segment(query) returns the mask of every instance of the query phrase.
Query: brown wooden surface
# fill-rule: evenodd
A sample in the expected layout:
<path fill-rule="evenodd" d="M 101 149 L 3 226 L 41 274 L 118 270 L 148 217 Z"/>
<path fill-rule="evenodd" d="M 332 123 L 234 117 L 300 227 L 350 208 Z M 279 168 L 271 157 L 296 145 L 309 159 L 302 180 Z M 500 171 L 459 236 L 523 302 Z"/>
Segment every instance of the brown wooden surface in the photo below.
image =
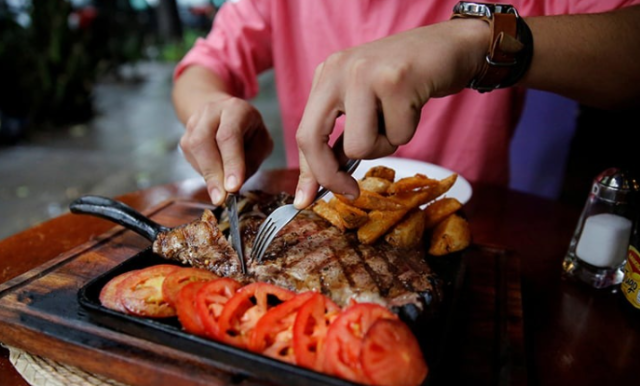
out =
<path fill-rule="evenodd" d="M 505 190 L 474 186 L 474 195 L 464 209 L 471 222 L 475 245 L 484 246 L 479 257 L 468 262 L 464 296 L 460 300 L 462 315 L 455 320 L 456 341 L 448 354 L 458 359 L 458 363 L 450 361 L 452 380 L 477 384 L 633 384 L 637 379 L 638 353 L 640 349 L 640 311 L 632 310 L 617 294 L 595 290 L 561 279 L 561 263 L 579 214 L 550 201 Z M 6 323 L 7 308 L 0 306 L 3 319 L 0 330 L 0 342 L 15 344 L 37 354 L 41 354 L 131 383 L 143 380 L 163 382 L 220 384 L 233 382 L 252 383 L 221 373 L 200 374 L 210 365 L 204 358 L 199 362 L 173 350 L 159 357 L 153 344 L 133 339 L 137 349 L 128 351 L 119 346 L 132 344 L 132 340 L 106 330 L 97 338 L 89 333 L 76 344 L 23 327 L 25 320 L 36 324 L 40 319 L 27 317 L 12 323 Z M 82 243 L 95 244 L 110 237 L 120 238 L 118 259 L 149 244 L 142 237 L 116 227 L 109 236 L 103 233 L 114 228 L 111 222 L 86 216 L 66 214 L 0 242 L 0 283 L 5 283 L 3 301 L 13 294 L 8 281 L 26 273 L 34 277 L 29 286 L 69 280 L 65 273 L 72 266 L 84 275 L 75 285 L 95 275 L 96 264 L 79 264 L 80 260 L 61 263 L 70 254 L 83 250 Z M 160 205 L 178 198 L 206 202 L 206 195 L 198 181 L 186 181 L 116 197 L 140 211 L 159 210 L 162 221 L 180 221 L 182 217 L 169 215 L 170 208 Z M 296 172 L 282 171 L 258 175 L 247 188 L 261 187 L 274 192 L 282 190 L 291 192 L 295 185 Z M 9 363 L 6 350 L 1 350 L 0 378 L 2 384 L 26 386 Z M 114 348 L 96 347 L 103 339 L 119 342 Z M 30 304 L 23 307 L 26 312 L 34 313 L 47 311 Z M 522 289 L 523 330 L 521 326 L 518 286 Z M 185 359 L 192 367 L 179 367 Z M 73 326 L 83 330 L 81 323 Z M 21 299 L 26 305 L 30 299 Z M 102 257 L 96 260 L 105 263 Z"/>

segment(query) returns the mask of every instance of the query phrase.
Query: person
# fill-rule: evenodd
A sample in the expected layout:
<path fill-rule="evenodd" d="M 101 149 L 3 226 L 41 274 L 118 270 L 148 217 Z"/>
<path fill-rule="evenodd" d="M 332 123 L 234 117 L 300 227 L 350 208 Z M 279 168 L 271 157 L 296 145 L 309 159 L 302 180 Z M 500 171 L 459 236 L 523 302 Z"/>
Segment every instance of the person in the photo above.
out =
<path fill-rule="evenodd" d="M 344 131 L 344 154 L 350 158 L 369 159 L 390 155 L 432 162 L 458 172 L 471 181 L 502 185 L 508 184 L 508 146 L 522 109 L 526 87 L 554 92 L 597 107 L 636 105 L 640 100 L 639 78 L 640 1 L 611 0 L 598 2 L 561 1 L 553 2 L 512 1 L 530 30 L 532 54 L 513 85 L 482 93 L 468 87 L 484 68 L 492 32 L 485 21 L 475 18 L 450 18 L 456 1 L 391 1 L 379 0 L 310 2 L 278 0 L 237 0 L 223 4 L 206 39 L 200 39 L 175 68 L 173 100 L 177 115 L 187 128 L 179 143 L 187 160 L 204 178 L 213 204 L 222 204 L 226 193 L 239 190 L 244 180 L 255 172 L 274 146 L 258 111 L 247 100 L 258 93 L 257 75 L 273 66 L 283 122 L 283 132 L 288 166 L 301 168 L 295 202 L 298 209 L 310 205 L 319 185 L 354 198 L 360 193 L 356 182 L 340 170 L 330 145 Z"/>

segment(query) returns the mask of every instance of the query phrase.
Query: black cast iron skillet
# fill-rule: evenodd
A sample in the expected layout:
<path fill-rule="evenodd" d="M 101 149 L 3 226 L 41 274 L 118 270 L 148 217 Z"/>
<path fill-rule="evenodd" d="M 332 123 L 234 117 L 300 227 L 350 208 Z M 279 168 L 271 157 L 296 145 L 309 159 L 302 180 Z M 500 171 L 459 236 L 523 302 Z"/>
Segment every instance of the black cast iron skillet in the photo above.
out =
<path fill-rule="evenodd" d="M 197 353 L 207 352 L 211 357 L 231 365 L 242 359 L 249 365 L 243 370 L 273 381 L 286 379 L 290 385 L 308 385 L 310 380 L 313 384 L 337 386 L 355 385 L 350 382 L 310 371 L 273 360 L 184 333 L 177 327 L 177 322 L 171 323 L 132 317 L 102 307 L 98 295 L 101 288 L 107 281 L 121 273 L 162 261 L 160 257 L 152 253 L 151 249 L 146 249 L 122 264 L 94 279 L 79 291 L 79 300 L 82 305 L 93 312 L 100 322 L 120 330 L 167 344 L 174 347 Z M 425 313 L 420 314 L 409 308 L 402 307 L 399 311 L 399 316 L 409 324 L 423 348 L 430 348 L 424 352 L 432 370 L 436 363 L 441 361 L 449 323 L 463 274 L 460 256 L 452 256 L 447 259 L 436 259 L 429 262 L 448 279 L 445 287 L 447 303 L 444 308 L 445 313 L 432 319 Z M 139 234 L 151 241 L 155 241 L 159 234 L 173 229 L 157 223 L 124 203 L 102 196 L 87 195 L 74 200 L 69 207 L 72 213 L 90 215 L 111 221 Z M 433 378 L 433 370 L 423 385 L 430 385 Z M 431 298 L 426 298 L 427 305 L 431 302 Z M 140 326 L 147 327 L 140 330 Z"/>
<path fill-rule="evenodd" d="M 108 198 L 100 196 L 87 195 L 74 200 L 69 207 L 71 212 L 75 214 L 88 214 L 108 220 L 123 226 L 137 233 L 151 241 L 154 241 L 160 233 L 165 232 L 171 229 L 155 222 L 129 206 L 121 202 Z"/>

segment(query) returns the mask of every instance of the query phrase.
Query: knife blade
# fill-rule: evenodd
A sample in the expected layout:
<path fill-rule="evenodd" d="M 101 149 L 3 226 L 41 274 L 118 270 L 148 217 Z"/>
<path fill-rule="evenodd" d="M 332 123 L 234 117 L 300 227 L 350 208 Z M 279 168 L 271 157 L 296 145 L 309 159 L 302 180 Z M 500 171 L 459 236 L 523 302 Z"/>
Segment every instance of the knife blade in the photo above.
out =
<path fill-rule="evenodd" d="M 228 193 L 225 205 L 226 205 L 229 220 L 230 228 L 231 243 L 238 256 L 241 267 L 243 274 L 246 274 L 246 263 L 244 257 L 240 232 L 238 215 L 237 204 L 237 195 L 233 193 Z"/>

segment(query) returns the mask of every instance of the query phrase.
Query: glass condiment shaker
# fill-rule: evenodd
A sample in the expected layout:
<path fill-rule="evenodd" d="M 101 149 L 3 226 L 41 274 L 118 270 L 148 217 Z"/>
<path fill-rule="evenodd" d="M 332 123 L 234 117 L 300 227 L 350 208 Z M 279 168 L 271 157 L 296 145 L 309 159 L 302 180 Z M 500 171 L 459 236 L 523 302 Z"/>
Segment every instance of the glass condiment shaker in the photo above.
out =
<path fill-rule="evenodd" d="M 634 209 L 634 199 L 640 188 L 637 180 L 626 171 L 616 168 L 611 168 L 602 172 L 594 179 L 591 190 L 571 241 L 563 263 L 563 269 L 566 276 L 580 280 L 595 288 L 605 288 L 619 285 L 623 277 L 623 268 L 626 260 L 633 221 Z"/>

